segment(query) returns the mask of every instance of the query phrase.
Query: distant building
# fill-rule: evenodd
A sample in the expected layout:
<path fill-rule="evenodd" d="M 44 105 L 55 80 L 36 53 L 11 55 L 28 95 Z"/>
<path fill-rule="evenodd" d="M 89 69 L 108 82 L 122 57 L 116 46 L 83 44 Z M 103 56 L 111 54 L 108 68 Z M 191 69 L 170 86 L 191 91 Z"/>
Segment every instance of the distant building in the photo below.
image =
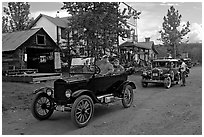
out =
<path fill-rule="evenodd" d="M 145 38 L 145 42 L 139 42 L 135 43 L 130 41 L 127 41 L 123 43 L 119 46 L 121 55 L 123 59 L 125 59 L 129 61 L 133 60 L 137 61 L 140 60 L 149 61 L 149 60 L 157 58 L 158 51 L 155 48 L 154 42 L 149 40 L 151 39 L 149 38 Z"/>
<path fill-rule="evenodd" d="M 60 49 L 50 36 L 49 36 L 43 28 L 36 28 L 34 29 L 33 29 L 8 33 L 3 33 L 2 36 L 2 68 L 3 70 L 16 69 L 38 69 L 38 72 L 54 72 L 60 69 L 61 69 Z"/>

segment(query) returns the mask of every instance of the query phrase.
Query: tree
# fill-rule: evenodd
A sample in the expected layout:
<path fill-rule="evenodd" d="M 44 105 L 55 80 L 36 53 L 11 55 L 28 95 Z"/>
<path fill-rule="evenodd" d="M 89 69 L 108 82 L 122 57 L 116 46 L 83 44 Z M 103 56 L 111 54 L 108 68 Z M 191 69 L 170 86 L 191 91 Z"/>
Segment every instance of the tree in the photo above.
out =
<path fill-rule="evenodd" d="M 33 19 L 32 17 L 31 19 L 29 18 L 30 10 L 29 12 L 30 6 L 28 3 L 29 2 L 9 2 L 8 5 L 8 7 L 3 7 L 4 12 L 6 15 L 2 17 L 2 28 L 5 28 L 1 30 L 4 32 L 12 31 L 11 32 L 15 31 L 19 31 L 28 29 L 28 27 Z"/>
<path fill-rule="evenodd" d="M 73 46 L 75 46 L 80 43 L 81 40 L 87 41 L 85 45 L 87 50 L 90 51 L 90 55 L 92 56 L 97 55 L 104 53 L 107 48 L 111 50 L 113 49 L 113 45 L 118 43 L 118 36 L 122 37 L 123 38 L 127 37 L 128 33 L 129 29 L 128 31 L 129 26 L 127 24 L 127 20 L 129 16 L 123 14 L 118 10 L 119 4 L 118 2 L 64 2 L 64 7 L 63 5 L 62 9 L 66 9 L 68 13 L 72 15 L 72 17 L 69 21 L 70 31 L 73 32 L 76 30 L 79 32 L 73 36 L 74 38 L 74 43 L 77 44 Z"/>
<path fill-rule="evenodd" d="M 2 16 L 2 33 L 3 33 L 9 32 L 10 29 L 8 23 L 9 23 L 8 18 L 7 16 Z"/>
<path fill-rule="evenodd" d="M 164 45 L 168 46 L 168 50 L 176 59 L 177 54 L 179 54 L 177 51 L 176 53 L 177 47 L 185 35 L 187 35 L 190 31 L 189 27 L 190 25 L 189 21 L 185 24 L 182 26 L 180 25 L 181 21 L 182 15 L 179 14 L 178 10 L 175 10 L 175 9 L 172 5 L 168 11 L 167 16 L 164 16 L 163 21 L 164 19 L 163 25 L 162 23 L 163 29 L 164 30 L 159 31 L 161 35 L 161 39 Z"/>

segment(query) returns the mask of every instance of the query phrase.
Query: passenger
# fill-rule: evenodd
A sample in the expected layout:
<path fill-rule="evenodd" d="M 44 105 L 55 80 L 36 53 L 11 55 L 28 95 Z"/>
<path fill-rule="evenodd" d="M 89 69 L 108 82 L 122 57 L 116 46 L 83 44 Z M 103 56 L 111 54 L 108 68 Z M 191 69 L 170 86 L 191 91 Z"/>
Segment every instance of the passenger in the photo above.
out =
<path fill-rule="evenodd" d="M 104 55 L 100 61 L 96 62 L 96 64 L 100 69 L 100 75 L 104 76 L 111 75 L 112 74 L 114 70 L 113 65 L 109 62 L 108 57 L 107 55 Z"/>
<path fill-rule="evenodd" d="M 125 70 L 123 66 L 119 64 L 119 60 L 117 59 L 116 59 L 112 62 L 114 63 L 113 67 L 114 65 L 114 70 L 113 74 L 121 74 L 125 72 Z"/>

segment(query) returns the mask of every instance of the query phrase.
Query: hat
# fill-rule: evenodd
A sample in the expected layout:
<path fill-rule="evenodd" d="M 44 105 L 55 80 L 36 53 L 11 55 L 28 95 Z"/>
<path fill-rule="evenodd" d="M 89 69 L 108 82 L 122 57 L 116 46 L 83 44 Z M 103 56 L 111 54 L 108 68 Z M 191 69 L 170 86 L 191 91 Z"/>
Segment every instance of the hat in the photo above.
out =
<path fill-rule="evenodd" d="M 108 58 L 108 56 L 107 55 L 103 55 L 102 58 L 105 59 L 103 58 Z"/>

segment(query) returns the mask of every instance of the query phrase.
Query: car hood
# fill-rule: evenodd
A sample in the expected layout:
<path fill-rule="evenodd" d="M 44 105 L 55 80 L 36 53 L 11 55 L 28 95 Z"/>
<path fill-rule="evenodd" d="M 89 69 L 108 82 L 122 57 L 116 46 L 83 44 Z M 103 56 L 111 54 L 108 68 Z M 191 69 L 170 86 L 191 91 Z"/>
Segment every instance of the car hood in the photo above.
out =
<path fill-rule="evenodd" d="M 156 70 L 161 71 L 164 73 L 167 73 L 169 70 L 169 68 L 159 67 L 157 68 L 153 68 L 152 71 L 158 71 Z"/>

